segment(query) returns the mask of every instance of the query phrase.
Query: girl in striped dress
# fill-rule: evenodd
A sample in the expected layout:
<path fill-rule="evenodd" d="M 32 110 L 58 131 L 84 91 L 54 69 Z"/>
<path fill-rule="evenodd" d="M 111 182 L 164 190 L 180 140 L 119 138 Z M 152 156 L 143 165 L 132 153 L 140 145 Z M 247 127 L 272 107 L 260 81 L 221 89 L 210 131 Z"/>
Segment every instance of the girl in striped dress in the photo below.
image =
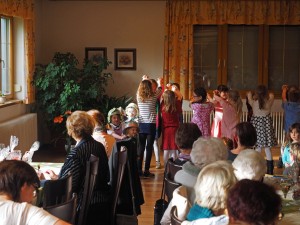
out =
<path fill-rule="evenodd" d="M 267 174 L 273 174 L 273 160 L 272 156 L 271 147 L 275 146 L 277 145 L 277 141 L 275 136 L 275 132 L 273 127 L 272 120 L 270 114 L 271 110 L 274 100 L 274 95 L 268 92 L 267 88 L 263 85 L 259 85 L 256 90 L 254 95 L 254 97 L 250 91 L 247 95 L 249 103 L 253 109 L 253 114 L 250 122 L 252 123 L 256 130 L 257 135 L 257 139 L 256 150 L 260 152 L 263 147 L 265 150 L 267 161 Z"/>
<path fill-rule="evenodd" d="M 162 80 L 160 77 L 158 80 L 158 86 L 157 91 L 153 92 L 151 83 L 148 79 L 148 77 L 144 76 L 142 81 L 139 86 L 137 93 L 137 100 L 139 111 L 139 116 L 138 120 L 139 124 L 139 138 L 140 144 L 138 150 L 138 168 L 140 176 L 149 177 L 155 176 L 149 170 L 151 161 L 153 144 L 155 139 L 156 129 L 156 114 L 157 116 L 156 107 L 157 97 L 161 94 L 161 84 Z M 145 146 L 146 146 L 146 157 L 144 173 L 142 169 L 142 164 Z"/>

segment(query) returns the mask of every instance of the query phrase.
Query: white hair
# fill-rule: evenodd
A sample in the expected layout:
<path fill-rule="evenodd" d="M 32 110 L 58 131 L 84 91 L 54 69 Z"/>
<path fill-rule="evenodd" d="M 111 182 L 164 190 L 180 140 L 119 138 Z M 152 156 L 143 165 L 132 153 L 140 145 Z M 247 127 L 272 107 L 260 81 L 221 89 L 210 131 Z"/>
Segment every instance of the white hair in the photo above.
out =
<path fill-rule="evenodd" d="M 200 168 L 200 169 L 209 164 L 216 161 L 221 160 L 226 160 L 228 156 L 228 152 L 226 146 L 221 139 L 213 137 L 199 137 L 193 144 L 192 150 L 190 155 L 191 157 L 191 161 L 196 167 Z"/>
<path fill-rule="evenodd" d="M 222 210 L 226 208 L 227 192 L 229 188 L 235 184 L 237 180 L 234 174 L 232 165 L 227 161 L 217 161 L 206 166 L 201 170 L 197 178 L 196 183 L 194 187 L 196 196 L 195 202 L 199 205 L 206 208 L 213 210 Z"/>
<path fill-rule="evenodd" d="M 236 176 L 238 180 L 245 179 L 255 180 L 260 181 L 265 174 L 266 172 L 266 163 L 264 157 L 258 152 L 252 149 L 246 149 L 242 151 L 241 151 L 235 159 L 232 164 L 232 165 L 234 169 L 235 176 Z"/>

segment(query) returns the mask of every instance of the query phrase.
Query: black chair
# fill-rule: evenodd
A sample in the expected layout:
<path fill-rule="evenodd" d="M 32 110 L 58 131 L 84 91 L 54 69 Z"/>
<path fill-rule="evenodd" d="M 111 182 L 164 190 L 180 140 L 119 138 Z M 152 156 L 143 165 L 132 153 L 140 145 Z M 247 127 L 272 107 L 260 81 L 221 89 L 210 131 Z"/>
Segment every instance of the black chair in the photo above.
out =
<path fill-rule="evenodd" d="M 180 220 L 179 219 L 177 213 L 177 207 L 175 206 L 174 205 L 171 209 L 171 225 L 181 225 L 182 221 Z"/>
<path fill-rule="evenodd" d="M 89 160 L 86 165 L 86 171 L 83 194 L 81 207 L 79 213 L 78 221 L 77 225 L 82 225 L 86 224 L 86 221 L 88 212 L 92 197 L 94 189 L 96 185 L 96 181 L 98 173 L 99 159 L 99 158 L 93 155 L 91 155 Z"/>
<path fill-rule="evenodd" d="M 166 173 L 167 171 L 167 177 L 171 180 L 173 181 L 174 179 L 175 174 L 180 170 L 182 169 L 182 166 L 180 165 L 175 164 L 173 158 L 169 158 L 167 162 Z"/>
<path fill-rule="evenodd" d="M 73 175 L 69 174 L 65 177 L 60 179 L 54 180 L 47 180 L 44 185 L 43 190 L 43 208 L 47 208 L 46 207 L 60 204 L 70 200 L 72 196 L 72 176 Z"/>
<path fill-rule="evenodd" d="M 164 180 L 165 195 L 167 196 L 168 203 L 169 202 L 172 200 L 173 196 L 173 191 L 180 186 L 181 186 L 181 184 L 171 180 L 167 177 L 165 177 Z"/>
<path fill-rule="evenodd" d="M 111 221 L 111 225 L 114 225 L 115 223 L 115 218 L 116 210 L 118 199 L 120 189 L 123 178 L 124 172 L 126 166 L 127 158 L 127 150 L 123 145 L 118 153 L 118 166 L 117 177 L 117 181 L 113 197 L 112 208 L 112 214 Z"/>
<path fill-rule="evenodd" d="M 44 210 L 48 211 L 51 214 L 69 223 L 74 224 L 75 224 L 76 213 L 77 201 L 77 197 L 76 193 L 73 193 L 73 195 L 72 199 L 68 201 L 57 205 L 45 207 Z"/>

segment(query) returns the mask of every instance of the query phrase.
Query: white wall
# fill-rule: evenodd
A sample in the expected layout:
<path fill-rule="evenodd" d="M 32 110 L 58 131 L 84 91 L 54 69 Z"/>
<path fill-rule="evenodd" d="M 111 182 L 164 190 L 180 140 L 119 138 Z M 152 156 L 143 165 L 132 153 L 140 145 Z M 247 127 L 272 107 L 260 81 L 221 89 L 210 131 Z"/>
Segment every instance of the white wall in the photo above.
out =
<path fill-rule="evenodd" d="M 107 47 L 108 59 L 114 63 L 114 52 L 114 48 L 136 48 L 137 52 L 137 71 L 115 71 L 113 63 L 107 70 L 113 74 L 114 80 L 114 84 L 111 83 L 107 89 L 108 95 L 119 96 L 126 94 L 135 95 L 142 74 L 148 74 L 154 78 L 162 75 L 163 71 L 164 39 L 165 1 L 60 1 L 36 0 L 36 62 L 45 64 L 51 60 L 55 52 L 73 52 L 81 64 L 84 58 L 84 51 L 85 47 Z"/>

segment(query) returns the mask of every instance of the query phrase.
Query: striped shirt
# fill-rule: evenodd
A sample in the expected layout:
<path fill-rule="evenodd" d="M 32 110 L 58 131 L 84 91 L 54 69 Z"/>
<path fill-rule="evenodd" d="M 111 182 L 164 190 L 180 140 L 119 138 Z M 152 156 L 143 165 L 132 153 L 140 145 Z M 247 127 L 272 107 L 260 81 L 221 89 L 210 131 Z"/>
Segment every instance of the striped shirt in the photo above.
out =
<path fill-rule="evenodd" d="M 85 178 L 86 168 L 86 164 L 89 159 L 91 154 L 96 155 L 99 159 L 99 164 L 97 180 L 98 190 L 93 193 L 92 203 L 99 203 L 104 202 L 109 198 L 108 194 L 109 188 L 108 183 L 110 178 L 109 174 L 108 159 L 103 145 L 92 138 L 92 136 L 90 136 L 81 140 L 76 146 L 68 155 L 59 175 L 59 178 L 62 178 L 68 175 L 70 171 L 72 175 L 72 192 L 77 193 L 78 197 L 78 205 L 80 206 L 81 204 L 83 193 Z"/>
<path fill-rule="evenodd" d="M 137 101 L 139 110 L 139 117 L 138 119 L 139 123 L 156 123 L 156 114 L 157 116 L 156 105 L 157 99 L 160 95 L 162 91 L 162 89 L 160 88 L 158 88 L 152 97 L 148 98 L 143 101 L 137 97 Z"/>

